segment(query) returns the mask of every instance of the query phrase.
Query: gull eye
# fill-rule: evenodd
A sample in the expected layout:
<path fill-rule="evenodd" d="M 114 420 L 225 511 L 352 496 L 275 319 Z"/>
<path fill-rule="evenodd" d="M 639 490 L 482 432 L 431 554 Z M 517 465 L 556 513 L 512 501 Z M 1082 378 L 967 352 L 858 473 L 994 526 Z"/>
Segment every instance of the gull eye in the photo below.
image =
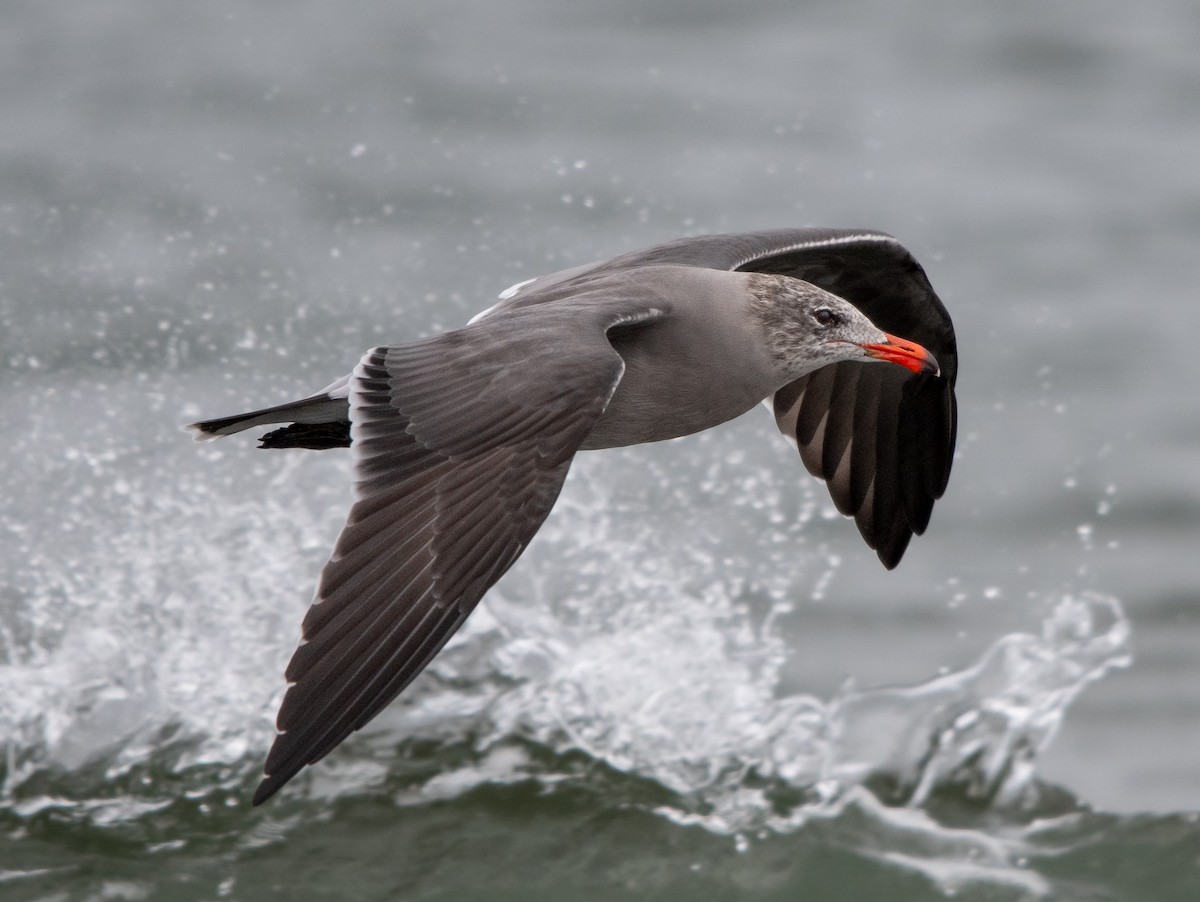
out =
<path fill-rule="evenodd" d="M 830 326 L 840 323 L 841 319 L 834 311 L 828 308 L 822 307 L 814 311 L 812 315 L 813 319 L 821 326 Z"/>

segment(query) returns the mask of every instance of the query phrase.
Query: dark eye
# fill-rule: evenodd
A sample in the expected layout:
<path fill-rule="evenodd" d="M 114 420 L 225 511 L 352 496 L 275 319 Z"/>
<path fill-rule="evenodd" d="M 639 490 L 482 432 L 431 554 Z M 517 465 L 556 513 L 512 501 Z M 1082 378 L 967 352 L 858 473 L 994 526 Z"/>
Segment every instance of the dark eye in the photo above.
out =
<path fill-rule="evenodd" d="M 816 322 L 823 326 L 828 326 L 836 324 L 840 322 L 840 317 L 833 311 L 828 308 L 818 308 L 812 315 Z"/>

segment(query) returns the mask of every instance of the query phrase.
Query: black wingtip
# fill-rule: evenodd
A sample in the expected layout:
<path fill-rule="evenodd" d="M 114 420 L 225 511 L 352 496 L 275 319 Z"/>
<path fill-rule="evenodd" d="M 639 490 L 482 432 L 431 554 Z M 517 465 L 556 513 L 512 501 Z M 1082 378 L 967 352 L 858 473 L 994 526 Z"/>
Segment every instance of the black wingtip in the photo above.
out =
<path fill-rule="evenodd" d="M 878 558 L 887 571 L 893 571 L 899 564 L 903 555 L 903 551 L 895 553 L 889 549 L 881 548 L 876 551 Z"/>
<path fill-rule="evenodd" d="M 252 806 L 256 807 L 261 805 L 269 799 L 281 788 L 285 781 L 274 778 L 269 774 L 265 774 L 256 790 L 252 798 Z"/>
<path fill-rule="evenodd" d="M 895 569 L 901 561 L 912 537 L 912 533 L 906 529 L 896 531 L 894 526 L 892 533 L 886 533 L 876 542 L 868 540 L 862 524 L 858 524 L 860 528 L 860 532 L 867 541 L 869 546 L 876 551 L 877 556 L 883 566 L 890 571 Z"/>
<path fill-rule="evenodd" d="M 268 433 L 260 438 L 259 448 L 266 449 L 299 448 L 314 450 L 351 447 L 350 422 L 309 423 L 295 423 Z"/>
<path fill-rule="evenodd" d="M 204 421 L 187 424 L 181 427 L 185 431 L 191 434 L 194 442 L 205 443 L 223 437 L 224 433 L 219 432 L 220 427 L 237 418 L 226 418 L 228 419 Z"/>

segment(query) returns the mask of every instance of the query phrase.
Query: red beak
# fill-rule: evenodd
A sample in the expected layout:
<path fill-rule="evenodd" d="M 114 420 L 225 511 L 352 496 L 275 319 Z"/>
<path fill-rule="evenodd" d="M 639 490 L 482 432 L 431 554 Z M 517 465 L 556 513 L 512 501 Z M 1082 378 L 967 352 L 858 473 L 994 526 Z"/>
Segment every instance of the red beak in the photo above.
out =
<path fill-rule="evenodd" d="M 935 357 L 920 345 L 884 332 L 887 341 L 883 343 L 861 345 L 871 357 L 901 365 L 915 373 L 930 373 L 940 376 L 940 368 Z"/>

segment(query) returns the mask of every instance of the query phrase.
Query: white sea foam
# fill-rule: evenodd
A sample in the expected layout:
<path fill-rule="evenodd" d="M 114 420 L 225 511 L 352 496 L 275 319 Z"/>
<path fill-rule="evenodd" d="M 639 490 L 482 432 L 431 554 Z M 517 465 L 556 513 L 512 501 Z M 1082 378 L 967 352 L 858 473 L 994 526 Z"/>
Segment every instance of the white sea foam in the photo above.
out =
<path fill-rule="evenodd" d="M 397 798 L 403 805 L 456 797 L 486 782 L 571 779 L 521 750 L 524 742 L 560 755 L 580 753 L 616 771 L 659 784 L 672 798 L 655 809 L 669 819 L 730 835 L 787 831 L 846 810 L 898 813 L 888 830 L 936 829 L 923 814 L 873 803 L 863 784 L 884 775 L 907 806 L 919 806 L 938 787 L 952 782 L 984 800 L 1011 802 L 1029 786 L 1037 754 L 1050 741 L 1068 705 L 1085 686 L 1127 660 L 1128 624 L 1116 600 L 1089 595 L 1049 598 L 1042 630 L 1000 636 L 974 665 L 912 686 L 845 691 L 831 698 L 781 693 L 781 672 L 789 650 L 776 625 L 798 597 L 824 590 L 838 557 L 807 546 L 805 531 L 819 505 L 812 491 L 788 502 L 767 470 L 728 450 L 692 483 L 670 478 L 670 454 L 639 459 L 648 479 L 622 486 L 622 456 L 585 456 L 534 552 L 489 597 L 431 668 L 437 679 L 420 681 L 369 732 L 368 743 L 345 746 L 288 791 L 326 797 L 361 792 L 383 780 L 396 742 L 416 735 L 472 743 L 476 754 L 466 763 L 450 760 Z M 254 459 L 268 476 L 251 496 L 214 476 L 219 460 L 163 489 L 160 474 L 122 469 L 102 455 L 90 467 L 106 479 L 112 497 L 86 499 L 74 514 L 93 525 L 106 521 L 67 568 L 33 560 L 18 588 L 26 634 L 6 634 L 7 663 L 0 667 L 0 725 L 10 750 L 3 796 L 18 814 L 47 805 L 74 807 L 91 819 L 135 819 L 157 810 L 156 792 L 103 801 L 23 793 L 29 779 L 49 771 L 75 771 L 104 759 L 109 776 L 154 762 L 181 773 L 200 765 L 221 765 L 227 788 L 259 769 L 313 573 L 324 559 L 346 503 L 314 487 L 350 478 L 345 466 L 288 454 Z M 973 866 L 1001 873 L 1021 854 L 1019 846 L 971 851 Z M 731 528 L 765 538 L 745 553 L 720 545 L 719 534 Z M 890 843 L 880 854 L 902 855 L 939 869 L 936 857 Z M 949 889 L 974 877 L 957 871 L 933 876 Z M 311 467 L 328 467 L 331 480 L 313 480 Z"/>
<path fill-rule="evenodd" d="M 803 556 L 809 574 L 788 573 L 788 583 L 755 582 L 754 561 L 728 556 L 719 564 L 658 522 L 597 514 L 609 473 L 569 491 L 549 544 L 570 546 L 575 575 L 564 584 L 561 573 L 533 571 L 488 596 L 475 638 L 494 632 L 506 638 L 491 644 L 491 668 L 516 685 L 498 694 L 485 712 L 490 727 L 479 744 L 490 749 L 520 735 L 560 752 L 581 751 L 615 769 L 652 780 L 680 796 L 676 812 L 719 832 L 794 829 L 812 812 L 873 779 L 886 776 L 898 801 L 921 806 L 935 789 L 952 783 L 983 803 L 1012 804 L 1031 786 L 1037 756 L 1051 741 L 1069 705 L 1088 684 L 1129 661 L 1129 624 L 1117 599 L 1090 593 L 1047 596 L 1042 623 L 1031 622 L 1032 631 L 999 636 L 973 665 L 913 685 L 842 691 L 830 699 L 780 693 L 780 673 L 789 652 L 775 625 L 796 585 L 823 587 L 835 563 L 811 550 Z M 776 503 L 756 485 L 731 486 L 726 472 L 719 483 L 753 501 L 747 515 L 772 517 Z M 782 787 L 795 792 L 796 806 L 783 813 L 771 795 Z M 769 481 L 739 461 L 729 462 L 749 483 Z M 433 665 L 450 678 L 466 655 Z M 814 507 L 807 505 L 790 528 L 801 532 Z M 479 779 L 503 780 L 495 761 Z M 530 775 L 519 761 L 508 776 L 515 779 Z"/>
<path fill-rule="evenodd" d="M 269 740 L 272 702 L 282 689 L 279 674 L 296 635 L 304 597 L 303 570 L 326 552 L 329 528 L 299 493 L 272 493 L 296 475 L 297 459 L 279 456 L 277 477 L 262 484 L 262 497 L 236 499 L 184 476 L 167 491 L 158 491 L 156 474 L 128 475 L 107 481 L 115 498 L 87 498 L 61 516 L 87 521 L 88 538 L 61 567 L 48 560 L 33 560 L 14 585 L 17 596 L 6 623 L 28 625 L 20 639 L 8 628 L 4 664 L 0 665 L 0 728 L 10 751 L 4 789 L 11 794 L 24 780 L 46 768 L 69 772 L 104 758 L 113 774 L 147 762 L 167 742 L 173 745 L 172 766 L 181 769 L 197 764 L 237 762 Z"/>

